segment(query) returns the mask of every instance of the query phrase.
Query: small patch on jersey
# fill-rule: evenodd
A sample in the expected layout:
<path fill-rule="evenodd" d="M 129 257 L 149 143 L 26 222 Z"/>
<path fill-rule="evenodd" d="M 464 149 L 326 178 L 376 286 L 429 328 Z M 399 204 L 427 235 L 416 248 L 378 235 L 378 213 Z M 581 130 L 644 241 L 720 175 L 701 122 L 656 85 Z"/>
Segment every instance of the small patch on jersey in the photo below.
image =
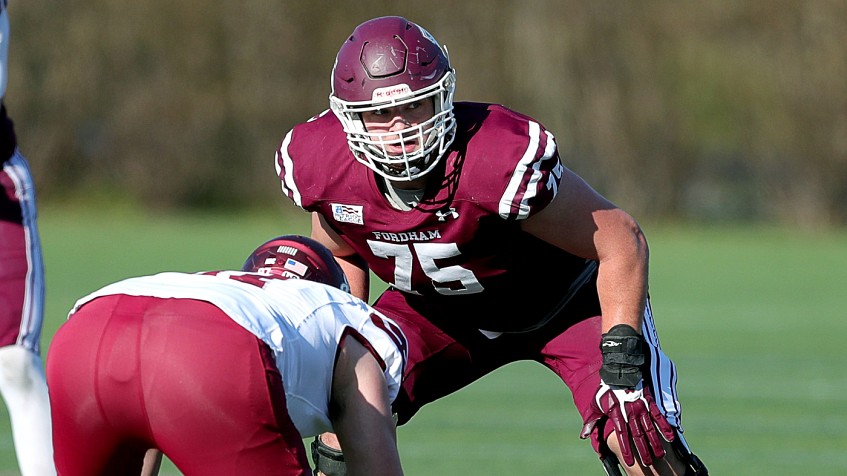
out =
<path fill-rule="evenodd" d="M 344 204 L 332 203 L 331 205 L 334 221 L 363 225 L 363 206 L 348 205 Z"/>
<path fill-rule="evenodd" d="M 291 258 L 288 258 L 285 263 L 284 268 L 293 272 L 297 274 L 301 277 L 305 275 L 308 269 L 306 265 L 298 261 Z"/>

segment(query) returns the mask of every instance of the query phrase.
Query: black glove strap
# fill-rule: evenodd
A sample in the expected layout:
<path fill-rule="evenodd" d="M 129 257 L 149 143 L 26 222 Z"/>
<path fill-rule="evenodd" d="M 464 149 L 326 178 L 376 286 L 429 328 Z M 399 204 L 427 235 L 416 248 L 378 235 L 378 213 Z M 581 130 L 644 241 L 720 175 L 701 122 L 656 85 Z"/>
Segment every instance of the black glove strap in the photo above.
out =
<path fill-rule="evenodd" d="M 328 446 L 321 441 L 319 436 L 316 436 L 311 445 L 313 462 L 315 466 L 314 473 L 316 475 L 320 472 L 327 476 L 346 476 L 346 465 L 342 452 Z"/>
<path fill-rule="evenodd" d="M 608 333 L 602 335 L 600 346 L 603 359 L 603 363 L 599 373 L 603 381 L 609 386 L 630 388 L 635 387 L 642 378 L 642 367 L 645 363 L 643 345 L 644 339 L 630 325 L 620 324 L 611 328 Z"/>

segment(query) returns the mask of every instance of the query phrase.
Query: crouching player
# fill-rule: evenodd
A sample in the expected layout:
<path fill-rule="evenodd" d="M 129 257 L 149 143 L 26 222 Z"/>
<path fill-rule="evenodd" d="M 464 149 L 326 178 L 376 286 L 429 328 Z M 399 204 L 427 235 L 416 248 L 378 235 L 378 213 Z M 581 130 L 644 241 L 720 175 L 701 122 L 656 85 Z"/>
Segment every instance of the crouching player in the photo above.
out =
<path fill-rule="evenodd" d="M 396 325 L 350 294 L 346 276 L 325 247 L 306 237 L 287 235 L 268 241 L 253 252 L 240 271 L 217 271 L 188 274 L 173 272 L 128 279 L 109 285 L 79 300 L 52 341 L 47 361 L 56 466 L 60 475 L 140 475 L 146 449 L 157 448 L 186 475 L 305 475 L 311 472 L 302 439 L 333 430 L 343 443 L 349 475 L 402 475 L 390 405 L 398 393 L 406 355 L 406 339 Z"/>

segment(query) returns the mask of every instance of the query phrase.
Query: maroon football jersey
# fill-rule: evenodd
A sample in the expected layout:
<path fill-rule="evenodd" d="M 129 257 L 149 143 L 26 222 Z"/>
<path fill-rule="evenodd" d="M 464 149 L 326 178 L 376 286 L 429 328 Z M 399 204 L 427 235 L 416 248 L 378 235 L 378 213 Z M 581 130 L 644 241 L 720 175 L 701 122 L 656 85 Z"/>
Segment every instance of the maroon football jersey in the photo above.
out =
<path fill-rule="evenodd" d="M 529 329 L 545 319 L 577 287 L 590 277 L 593 263 L 569 254 L 522 231 L 518 223 L 547 206 L 556 195 L 563 170 L 553 136 L 531 118 L 498 105 L 474 103 L 457 103 L 454 110 L 457 121 L 457 133 L 450 150 L 432 174 L 420 204 L 409 212 L 396 209 L 385 199 L 379 177 L 353 157 L 340 124 L 334 115 L 327 112 L 297 126 L 286 135 L 275 157 L 283 192 L 300 208 L 323 215 L 330 226 L 360 254 L 378 277 L 403 292 L 430 314 L 453 321 L 462 320 L 480 329 L 496 331 L 516 331 Z"/>

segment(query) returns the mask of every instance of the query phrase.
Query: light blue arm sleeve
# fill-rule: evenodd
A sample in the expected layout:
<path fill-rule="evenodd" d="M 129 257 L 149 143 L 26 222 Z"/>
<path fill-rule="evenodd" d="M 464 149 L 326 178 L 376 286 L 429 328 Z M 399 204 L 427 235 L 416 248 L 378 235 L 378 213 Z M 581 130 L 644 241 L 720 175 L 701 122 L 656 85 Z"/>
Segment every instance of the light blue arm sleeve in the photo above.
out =
<path fill-rule="evenodd" d="M 4 98 L 7 84 L 8 58 L 9 28 L 9 22 L 7 10 L 4 5 L 0 9 L 0 99 Z M 0 0 L 0 3 L 5 4 L 5 0 Z"/>

